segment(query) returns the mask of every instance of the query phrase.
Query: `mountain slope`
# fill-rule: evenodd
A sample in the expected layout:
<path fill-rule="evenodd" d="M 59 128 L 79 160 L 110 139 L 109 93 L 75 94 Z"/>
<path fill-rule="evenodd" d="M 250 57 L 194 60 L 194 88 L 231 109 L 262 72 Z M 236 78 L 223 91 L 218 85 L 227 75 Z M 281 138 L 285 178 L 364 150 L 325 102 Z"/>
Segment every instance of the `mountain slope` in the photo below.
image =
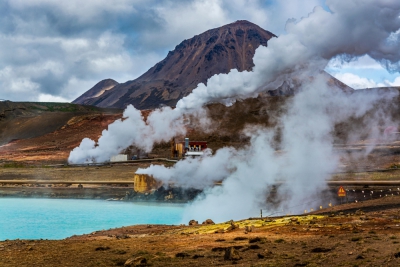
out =
<path fill-rule="evenodd" d="M 228 73 L 233 67 L 240 71 L 251 70 L 254 65 L 252 59 L 256 49 L 261 45 L 266 46 L 269 39 L 277 36 L 248 21 L 238 21 L 221 27 L 209 30 L 177 45 L 174 50 L 169 52 L 166 58 L 158 63 L 141 76 L 135 80 L 116 85 L 108 90 L 103 90 L 101 94 L 93 93 L 100 91 L 93 88 L 77 99 L 72 102 L 78 104 L 94 105 L 100 107 L 125 108 L 129 103 L 140 109 L 147 109 L 156 108 L 162 105 L 174 106 L 178 100 L 187 95 L 200 83 L 204 83 L 213 75 L 221 73 Z"/>
<path fill-rule="evenodd" d="M 68 124 L 68 121 L 77 116 L 91 116 L 95 114 L 120 114 L 121 110 L 99 108 L 91 106 L 85 106 L 67 103 L 33 102 L 18 102 L 4 101 L 0 103 L 0 151 L 2 146 L 12 141 L 23 139 L 31 139 L 51 133 L 58 130 Z M 80 132 L 85 131 L 82 129 L 78 132 L 74 133 L 74 138 L 80 138 L 79 141 L 86 136 L 80 136 Z"/>
<path fill-rule="evenodd" d="M 100 97 L 102 95 L 107 91 L 119 84 L 119 83 L 112 79 L 106 79 L 99 82 L 94 86 L 75 100 L 74 99 L 73 103 L 78 104 L 85 103 L 85 101 L 89 101 L 92 99 Z"/>

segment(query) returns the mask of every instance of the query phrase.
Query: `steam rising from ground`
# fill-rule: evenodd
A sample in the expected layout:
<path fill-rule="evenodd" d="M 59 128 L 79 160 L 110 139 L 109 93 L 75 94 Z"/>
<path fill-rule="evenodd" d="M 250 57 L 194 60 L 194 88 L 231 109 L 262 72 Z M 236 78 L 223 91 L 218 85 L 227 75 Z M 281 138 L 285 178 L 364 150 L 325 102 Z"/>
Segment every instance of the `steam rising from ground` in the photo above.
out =
<path fill-rule="evenodd" d="M 298 94 L 287 104 L 288 112 L 282 119 L 282 139 L 280 144 L 281 150 L 276 152 L 275 129 L 268 129 L 252 126 L 244 130 L 245 134 L 251 137 L 251 143 L 246 147 L 238 150 L 228 147 L 218 150 L 215 155 L 207 154 L 200 159 L 186 159 L 169 168 L 157 165 L 153 165 L 146 169 L 139 169 L 137 173 L 149 174 L 167 183 L 172 181 L 184 187 L 202 188 L 206 191 L 187 208 L 183 222 L 193 219 L 202 220 L 210 218 L 216 221 L 222 221 L 230 219 L 239 219 L 258 215 L 260 208 L 267 208 L 266 199 L 272 185 L 283 181 L 287 182 L 279 188 L 278 196 L 284 196 L 285 200 L 278 206 L 268 208 L 270 213 L 280 210 L 299 212 L 310 208 L 309 201 L 314 200 L 318 194 L 326 185 L 325 181 L 337 169 L 338 159 L 333 150 L 333 143 L 332 134 L 335 124 L 343 121 L 350 117 L 361 117 L 376 104 L 380 101 L 390 99 L 395 95 L 380 95 L 376 93 L 349 95 L 340 91 L 335 91 L 327 85 L 325 79 L 321 77 L 305 85 L 302 91 Z M 373 119 L 365 123 L 372 128 L 378 126 L 379 120 Z M 223 180 L 222 186 L 213 186 L 214 182 Z M 390 125 L 387 117 L 386 125 Z M 368 129 L 359 129 L 363 131 Z"/>
<path fill-rule="evenodd" d="M 182 119 L 181 118 L 182 114 L 176 109 L 174 110 L 169 107 L 165 107 L 161 109 L 157 109 L 148 116 L 146 124 L 140 111 L 129 105 L 123 113 L 123 119 L 116 121 L 108 126 L 108 130 L 104 130 L 97 143 L 88 138 L 83 139 L 79 147 L 75 148 L 70 154 L 69 159 L 69 163 L 107 162 L 112 155 L 119 154 L 121 150 L 132 144 L 146 151 L 151 151 L 155 141 L 168 141 L 177 134 L 184 134 L 186 130 Z"/>
<path fill-rule="evenodd" d="M 281 120 L 283 153 L 277 153 L 273 148 L 274 131 L 260 128 L 245 129 L 245 131 L 251 138 L 251 144 L 244 149 L 223 148 L 214 155 L 209 154 L 201 159 L 190 159 L 179 162 L 171 169 L 155 166 L 139 172 L 151 174 L 165 181 L 173 180 L 184 186 L 202 188 L 208 188 L 202 198 L 197 199 L 189 208 L 185 219 L 211 217 L 216 220 L 236 219 L 254 215 L 264 201 L 267 187 L 279 179 L 290 181 L 290 187 L 296 189 L 281 188 L 281 193 L 291 197 L 283 204 L 289 207 L 304 200 L 306 196 L 324 186 L 324 181 L 337 165 L 337 160 L 332 152 L 332 133 L 334 124 L 352 116 L 359 117 L 365 114 L 374 104 L 385 96 L 360 94 L 348 95 L 332 90 L 318 77 L 318 73 L 324 68 L 330 59 L 336 57 L 348 61 L 367 54 L 382 64 L 390 71 L 399 71 L 400 49 L 400 2 L 396 0 L 351 0 L 347 1 L 327 0 L 331 13 L 317 6 L 307 17 L 299 21 L 288 21 L 286 26 L 287 34 L 270 40 L 267 47 L 261 47 L 257 49 L 253 60 L 255 64 L 252 72 L 240 72 L 233 70 L 228 74 L 215 75 L 208 80 L 207 85 L 201 84 L 189 95 L 178 102 L 176 109 L 164 108 L 153 111 L 145 123 L 139 111 L 130 106 L 124 113 L 124 120 L 117 121 L 109 126 L 97 143 L 85 138 L 79 147 L 71 152 L 69 161 L 75 163 L 107 160 L 122 149 L 132 144 L 149 152 L 155 142 L 166 141 L 179 134 L 185 134 L 185 129 L 182 119 L 183 115 L 194 114 L 207 103 L 216 102 L 231 104 L 237 99 L 255 97 L 261 92 L 279 87 L 285 81 L 291 81 L 294 77 L 302 82 L 301 92 L 293 98 L 293 102 L 288 105 L 288 112 Z M 367 122 L 368 125 L 379 123 L 384 126 L 391 121 L 385 112 L 377 112 L 376 121 Z M 224 179 L 223 187 L 209 187 L 214 181 Z"/>

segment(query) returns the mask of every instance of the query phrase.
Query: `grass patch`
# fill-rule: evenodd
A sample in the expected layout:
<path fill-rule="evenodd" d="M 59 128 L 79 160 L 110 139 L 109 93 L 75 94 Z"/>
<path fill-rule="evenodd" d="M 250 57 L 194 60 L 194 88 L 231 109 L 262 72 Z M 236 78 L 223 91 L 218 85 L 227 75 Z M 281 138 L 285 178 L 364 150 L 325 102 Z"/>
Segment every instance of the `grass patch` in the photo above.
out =
<path fill-rule="evenodd" d="M 35 110 L 45 111 L 56 112 L 56 111 L 61 112 L 75 112 L 80 110 L 79 106 L 75 104 L 65 103 L 42 102 L 33 102 L 34 106 L 33 104 L 30 108 L 34 109 Z M 90 108 L 91 110 L 95 110 L 94 108 Z"/>
<path fill-rule="evenodd" d="M 8 162 L 10 163 L 5 163 L 1 166 L 4 168 L 23 168 L 27 167 L 22 163 L 18 162 Z"/>

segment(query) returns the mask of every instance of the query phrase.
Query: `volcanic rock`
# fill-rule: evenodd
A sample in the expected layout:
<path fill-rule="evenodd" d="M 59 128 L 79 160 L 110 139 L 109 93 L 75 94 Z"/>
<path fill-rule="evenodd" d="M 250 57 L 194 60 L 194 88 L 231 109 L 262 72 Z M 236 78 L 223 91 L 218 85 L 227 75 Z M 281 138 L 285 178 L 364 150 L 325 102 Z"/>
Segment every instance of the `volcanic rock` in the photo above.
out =
<path fill-rule="evenodd" d="M 124 266 L 130 266 L 128 267 L 135 266 L 147 266 L 147 259 L 141 256 L 133 258 L 130 258 L 125 262 Z"/>
<path fill-rule="evenodd" d="M 208 220 L 206 220 L 201 224 L 210 225 L 216 224 L 210 219 L 206 219 Z"/>
<path fill-rule="evenodd" d="M 241 258 L 237 250 L 233 247 L 230 247 L 225 250 L 224 260 L 232 260 L 237 261 L 235 260 L 240 260 Z"/>
<path fill-rule="evenodd" d="M 198 221 L 194 220 L 190 220 L 189 223 L 189 225 L 198 225 Z"/>

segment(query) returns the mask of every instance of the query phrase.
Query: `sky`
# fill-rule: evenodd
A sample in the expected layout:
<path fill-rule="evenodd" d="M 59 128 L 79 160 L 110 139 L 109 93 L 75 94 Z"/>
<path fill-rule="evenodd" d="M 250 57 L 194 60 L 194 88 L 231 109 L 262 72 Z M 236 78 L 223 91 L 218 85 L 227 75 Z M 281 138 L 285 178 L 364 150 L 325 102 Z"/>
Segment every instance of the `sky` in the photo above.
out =
<path fill-rule="evenodd" d="M 120 83 L 135 79 L 161 60 L 183 40 L 188 39 L 209 29 L 219 27 L 237 20 L 248 20 L 277 35 L 285 34 L 286 22 L 300 19 L 307 16 L 315 6 L 320 6 L 329 11 L 329 1 L 319 0 L 266 0 L 262 1 L 252 0 L 125 0 L 72 0 L 66 1 L 44 0 L 0 0 L 0 99 L 18 101 L 71 102 L 103 79 L 111 78 Z M 390 73 L 378 63 L 368 57 L 364 56 L 353 62 L 343 62 L 335 58 L 327 65 L 326 70 L 342 81 L 356 89 L 380 86 L 400 86 L 399 72 Z"/>

